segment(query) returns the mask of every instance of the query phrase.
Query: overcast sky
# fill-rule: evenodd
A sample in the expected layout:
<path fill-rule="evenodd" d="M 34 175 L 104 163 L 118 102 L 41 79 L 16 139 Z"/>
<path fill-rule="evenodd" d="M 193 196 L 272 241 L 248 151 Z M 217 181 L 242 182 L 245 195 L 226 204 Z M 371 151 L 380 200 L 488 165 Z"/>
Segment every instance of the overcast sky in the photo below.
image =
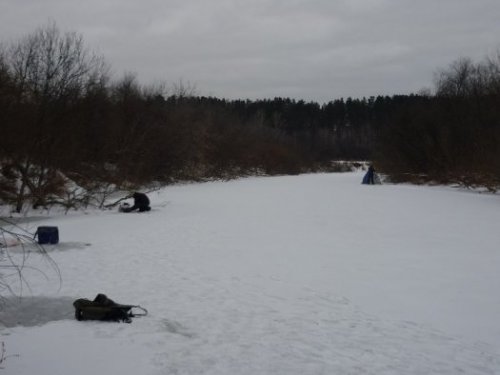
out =
<path fill-rule="evenodd" d="M 141 83 L 148 84 L 159 80 L 171 83 L 182 81 L 194 85 L 198 94 L 237 99 L 273 98 L 277 96 L 324 102 L 339 98 L 410 93 L 432 87 L 434 73 L 460 57 L 470 57 L 477 62 L 500 50 L 500 0 L 159 0 L 0 0 L 0 37 L 4 41 L 15 40 L 52 20 L 64 31 L 77 31 L 83 35 L 88 47 L 103 55 L 117 77 L 127 72 L 135 73 Z"/>

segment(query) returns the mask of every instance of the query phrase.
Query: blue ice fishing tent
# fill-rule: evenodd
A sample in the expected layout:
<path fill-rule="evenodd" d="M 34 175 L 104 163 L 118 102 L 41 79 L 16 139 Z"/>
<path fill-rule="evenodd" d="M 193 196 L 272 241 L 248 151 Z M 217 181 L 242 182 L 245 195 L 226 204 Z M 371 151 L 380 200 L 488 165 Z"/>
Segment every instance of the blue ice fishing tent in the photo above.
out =
<path fill-rule="evenodd" d="M 369 180 L 370 176 L 369 177 L 369 172 L 365 173 L 365 174 L 362 180 L 362 184 L 369 184 Z"/>
<path fill-rule="evenodd" d="M 373 168 L 371 166 L 365 174 L 362 180 L 362 184 L 381 184 L 381 182 L 380 178 Z"/>

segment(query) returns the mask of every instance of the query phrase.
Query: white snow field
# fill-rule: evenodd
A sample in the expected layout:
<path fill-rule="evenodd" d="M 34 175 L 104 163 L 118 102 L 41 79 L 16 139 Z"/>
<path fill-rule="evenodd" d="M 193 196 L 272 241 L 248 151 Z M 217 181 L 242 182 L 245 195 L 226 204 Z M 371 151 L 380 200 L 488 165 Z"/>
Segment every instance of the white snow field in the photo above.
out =
<path fill-rule="evenodd" d="M 23 290 L 23 300 L 8 299 L 2 308 L 0 331 L 5 350 L 1 373 L 6 375 L 171 374 L 378 374 L 500 374 L 500 196 L 462 191 L 450 188 L 401 185 L 361 186 L 362 172 L 340 174 L 314 174 L 297 176 L 249 178 L 234 181 L 172 186 L 150 196 L 153 206 L 152 212 L 124 214 L 115 211 L 60 214 L 52 212 L 26 224 L 32 232 L 39 225 L 55 225 L 59 228 L 61 244 L 46 247 L 61 271 L 62 285 L 49 263 L 36 253 L 29 253 L 28 264 L 39 270 L 24 269 L 32 291 Z M 120 303 L 141 305 L 149 310 L 149 316 L 134 318 L 132 324 L 74 320 L 72 301 L 78 298 L 93 298 L 99 292 Z M 16 257 L 22 254 L 14 248 L 9 249 Z"/>

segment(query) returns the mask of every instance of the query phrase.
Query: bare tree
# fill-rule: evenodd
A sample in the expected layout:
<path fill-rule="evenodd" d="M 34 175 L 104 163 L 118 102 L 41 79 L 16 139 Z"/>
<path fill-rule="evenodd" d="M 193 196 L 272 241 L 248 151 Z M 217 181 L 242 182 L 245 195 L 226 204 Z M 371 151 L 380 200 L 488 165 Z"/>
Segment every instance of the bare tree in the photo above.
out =
<path fill-rule="evenodd" d="M 439 71 L 435 79 L 436 83 L 436 94 L 439 96 L 468 96 L 471 92 L 472 86 L 472 82 L 476 72 L 476 67 L 470 58 L 461 58 L 450 65 L 447 69 Z"/>
<path fill-rule="evenodd" d="M 71 139 L 71 117 L 72 105 L 91 88 L 101 82 L 107 74 L 107 68 L 102 58 L 90 52 L 84 45 L 82 36 L 73 32 L 62 33 L 53 22 L 3 49 L 3 66 L 12 82 L 12 88 L 9 92 L 14 115 L 5 126 L 5 132 L 9 139 L 5 153 L 11 158 L 7 162 L 20 181 L 15 202 L 16 211 L 20 211 L 27 200 L 33 200 L 39 204 L 43 204 L 48 194 L 57 194 L 59 186 L 49 190 L 50 179 L 57 175 L 56 168 L 60 163 L 68 162 L 68 139 Z"/>

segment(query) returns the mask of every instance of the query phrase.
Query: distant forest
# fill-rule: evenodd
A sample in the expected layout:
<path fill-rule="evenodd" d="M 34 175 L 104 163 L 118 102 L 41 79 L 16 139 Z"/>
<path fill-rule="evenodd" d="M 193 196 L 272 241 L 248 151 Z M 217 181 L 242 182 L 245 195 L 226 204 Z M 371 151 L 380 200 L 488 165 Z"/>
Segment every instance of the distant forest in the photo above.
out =
<path fill-rule="evenodd" d="M 254 100 L 227 100 L 196 95 L 194 91 L 181 85 L 169 90 L 163 85 L 142 86 L 132 74 L 117 80 L 111 79 L 110 68 L 103 59 L 87 49 L 78 33 L 63 33 L 52 23 L 15 42 L 1 47 L 0 56 L 0 202 L 11 204 L 19 213 L 27 203 L 37 206 L 63 205 L 76 208 L 90 204 L 102 205 L 98 198 L 117 189 L 133 189 L 153 184 L 166 184 L 183 180 L 227 179 L 248 175 L 294 174 L 335 169 L 337 160 L 368 160 L 391 181 L 456 183 L 471 187 L 482 186 L 494 191 L 500 186 L 500 55 L 478 63 L 464 57 L 436 74 L 434 93 L 339 99 L 323 104 L 285 98 Z"/>

